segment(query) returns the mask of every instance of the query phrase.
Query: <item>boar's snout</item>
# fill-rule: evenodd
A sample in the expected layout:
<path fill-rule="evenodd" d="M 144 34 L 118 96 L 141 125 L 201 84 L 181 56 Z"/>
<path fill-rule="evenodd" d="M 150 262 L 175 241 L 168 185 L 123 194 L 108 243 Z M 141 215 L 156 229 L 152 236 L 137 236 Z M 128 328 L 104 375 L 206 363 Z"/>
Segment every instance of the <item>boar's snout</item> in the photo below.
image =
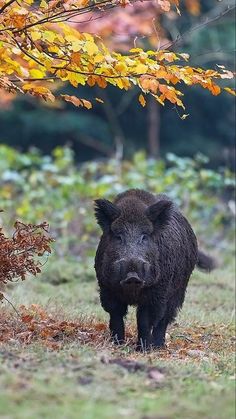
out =
<path fill-rule="evenodd" d="M 150 263 L 144 260 L 139 258 L 131 259 L 125 259 L 125 258 L 119 260 L 115 262 L 115 270 L 119 277 L 120 283 L 123 286 L 128 285 L 139 286 L 143 286 L 150 269 Z"/>
<path fill-rule="evenodd" d="M 129 272 L 126 277 L 126 278 L 120 281 L 120 284 L 123 286 L 131 286 L 142 287 L 144 285 L 144 281 L 140 278 L 136 272 Z"/>

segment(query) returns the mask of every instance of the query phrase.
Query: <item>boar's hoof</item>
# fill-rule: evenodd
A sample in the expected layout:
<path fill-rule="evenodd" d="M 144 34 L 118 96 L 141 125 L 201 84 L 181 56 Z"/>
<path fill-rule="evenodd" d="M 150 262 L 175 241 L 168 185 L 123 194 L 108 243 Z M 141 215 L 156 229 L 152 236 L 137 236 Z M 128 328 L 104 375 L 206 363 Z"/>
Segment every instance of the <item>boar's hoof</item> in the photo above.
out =
<path fill-rule="evenodd" d="M 144 353 L 149 352 L 151 351 L 152 347 L 150 344 L 141 342 L 138 342 L 135 349 L 137 352 L 141 352 Z"/>
<path fill-rule="evenodd" d="M 113 336 L 112 335 L 111 340 L 115 345 L 123 345 L 125 342 L 126 341 L 122 338 L 118 338 L 117 336 Z"/>
<path fill-rule="evenodd" d="M 156 345 L 152 345 L 152 349 L 154 350 L 158 350 L 156 351 L 161 350 L 166 350 L 167 349 L 167 345 L 164 343 Z"/>

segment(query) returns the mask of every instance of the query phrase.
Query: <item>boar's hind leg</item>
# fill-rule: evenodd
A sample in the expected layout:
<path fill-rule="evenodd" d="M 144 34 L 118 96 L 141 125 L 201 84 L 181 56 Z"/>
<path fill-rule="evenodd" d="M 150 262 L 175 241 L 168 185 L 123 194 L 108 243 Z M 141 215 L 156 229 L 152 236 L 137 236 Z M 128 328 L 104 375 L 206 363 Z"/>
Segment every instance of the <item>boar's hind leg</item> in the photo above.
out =
<path fill-rule="evenodd" d="M 152 343 L 154 348 L 161 348 L 165 347 L 165 336 L 167 327 L 169 322 L 166 317 L 164 317 L 159 321 L 155 327 L 153 327 L 152 336 Z"/>
<path fill-rule="evenodd" d="M 142 351 L 148 350 L 150 348 L 151 342 L 151 324 L 150 313 L 148 309 L 148 307 L 142 306 L 138 306 L 137 311 L 137 317 L 138 337 L 137 350 Z"/>
<path fill-rule="evenodd" d="M 102 306 L 110 315 L 110 320 L 109 324 L 111 336 L 115 344 L 120 344 L 124 343 L 125 335 L 124 321 L 124 317 L 127 313 L 127 305 L 116 299 L 112 293 L 105 289 L 100 289 L 100 297 Z"/>

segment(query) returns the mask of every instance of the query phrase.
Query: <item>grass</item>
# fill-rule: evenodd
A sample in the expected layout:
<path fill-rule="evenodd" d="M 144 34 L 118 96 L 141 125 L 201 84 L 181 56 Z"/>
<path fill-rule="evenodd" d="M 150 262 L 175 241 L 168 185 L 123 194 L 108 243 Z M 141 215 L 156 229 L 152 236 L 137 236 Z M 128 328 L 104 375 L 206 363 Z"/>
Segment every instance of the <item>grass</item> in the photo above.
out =
<path fill-rule="evenodd" d="M 9 305 L 3 303 L 1 324 L 10 326 L 15 332 L 0 344 L 1 363 L 0 370 L 0 419 L 36 419 L 41 418 L 74 419 L 113 419 L 134 417 L 136 419 L 206 419 L 230 419 L 235 417 L 234 404 L 234 296 L 234 267 L 229 265 L 208 275 L 195 271 L 190 282 L 184 307 L 175 324 L 171 326 L 168 332 L 168 350 L 146 354 L 139 354 L 134 351 L 135 327 L 135 311 L 131 308 L 127 321 L 129 341 L 124 347 L 115 347 L 109 342 L 108 331 L 103 327 L 108 318 L 100 306 L 91 260 L 83 267 L 73 262 L 64 261 L 56 262 L 52 259 L 48 264 L 41 278 L 29 280 L 13 286 L 8 291 L 8 297 L 18 310 L 21 303 L 28 307 L 33 303 L 39 305 L 47 316 L 57 321 L 73 321 L 83 326 L 84 333 L 77 332 L 57 338 L 54 346 L 39 338 L 32 339 L 28 345 L 20 334 L 28 324 L 23 325 Z"/>

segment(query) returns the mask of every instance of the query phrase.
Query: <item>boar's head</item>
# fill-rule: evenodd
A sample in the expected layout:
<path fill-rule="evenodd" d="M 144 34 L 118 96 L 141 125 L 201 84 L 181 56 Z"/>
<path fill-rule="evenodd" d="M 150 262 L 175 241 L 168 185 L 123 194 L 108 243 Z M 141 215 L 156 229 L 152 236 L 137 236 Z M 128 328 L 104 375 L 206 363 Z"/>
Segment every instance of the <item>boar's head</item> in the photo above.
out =
<path fill-rule="evenodd" d="M 130 197 L 114 203 L 104 199 L 99 199 L 95 201 L 95 215 L 98 223 L 103 231 L 103 260 L 101 260 L 103 273 L 107 286 L 119 287 L 128 292 L 132 290 L 137 292 L 146 287 L 150 287 L 157 282 L 160 272 L 158 261 L 159 257 L 158 244 L 158 236 L 168 222 L 170 211 L 172 204 L 168 199 L 162 199 L 151 205 L 146 205 L 143 201 Z"/>

